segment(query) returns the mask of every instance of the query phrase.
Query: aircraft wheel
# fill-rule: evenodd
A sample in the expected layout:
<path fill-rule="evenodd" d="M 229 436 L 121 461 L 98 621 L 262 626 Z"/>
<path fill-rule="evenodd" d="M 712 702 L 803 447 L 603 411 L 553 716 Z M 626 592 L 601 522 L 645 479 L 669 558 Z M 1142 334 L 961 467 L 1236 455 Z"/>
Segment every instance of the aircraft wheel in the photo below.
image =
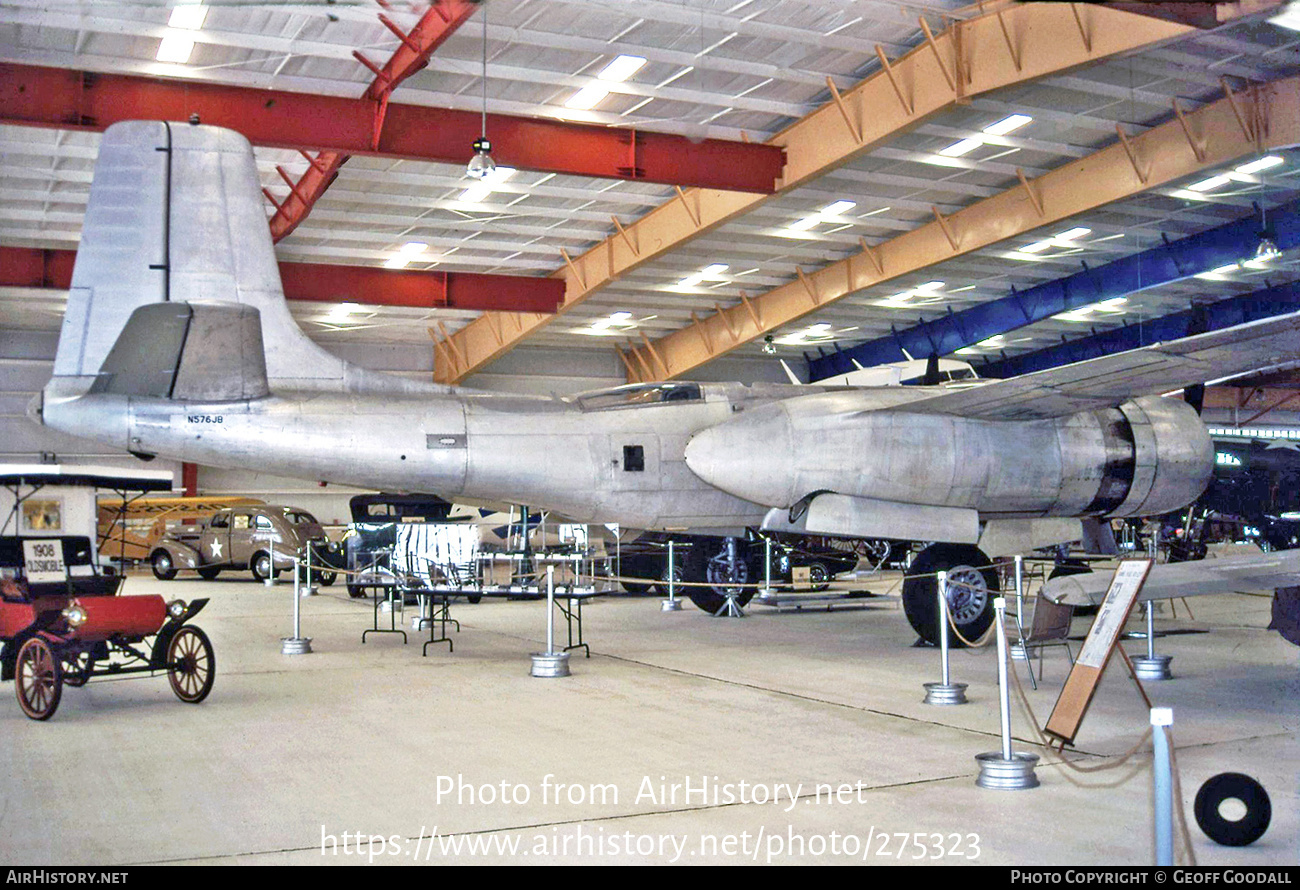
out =
<path fill-rule="evenodd" d="M 60 664 L 48 642 L 40 637 L 30 637 L 20 648 L 16 659 L 15 674 L 15 688 L 20 707 L 29 718 L 36 720 L 48 720 L 57 710 L 61 698 L 63 675 Z"/>
<path fill-rule="evenodd" d="M 167 655 L 168 677 L 172 690 L 181 701 L 188 703 L 198 703 L 204 700 L 211 691 L 215 677 L 215 655 L 212 646 L 205 633 L 197 627 L 186 625 L 178 630 L 169 644 Z"/>
<path fill-rule="evenodd" d="M 152 554 L 151 564 L 153 573 L 158 580 L 171 580 L 175 578 L 177 571 L 170 554 L 164 550 L 157 550 Z"/>
<path fill-rule="evenodd" d="M 693 549 L 691 563 L 686 574 L 686 581 L 706 581 L 711 587 L 686 587 L 687 595 L 697 607 L 717 617 L 728 615 L 731 606 L 743 607 L 754 597 L 755 589 L 745 586 L 755 577 L 749 566 L 747 547 L 739 540 L 732 538 L 726 540 L 721 547 L 698 545 Z"/>
<path fill-rule="evenodd" d="M 994 619 L 993 600 L 999 591 L 998 576 L 988 557 L 976 547 L 967 545 L 934 544 L 922 551 L 912 562 L 903 585 L 903 607 L 909 623 L 922 639 L 936 645 L 939 639 L 936 571 L 948 572 L 948 606 L 954 624 L 966 639 L 975 641 L 987 631 Z M 952 648 L 961 648 L 966 645 L 954 635 L 949 634 L 949 643 Z"/>

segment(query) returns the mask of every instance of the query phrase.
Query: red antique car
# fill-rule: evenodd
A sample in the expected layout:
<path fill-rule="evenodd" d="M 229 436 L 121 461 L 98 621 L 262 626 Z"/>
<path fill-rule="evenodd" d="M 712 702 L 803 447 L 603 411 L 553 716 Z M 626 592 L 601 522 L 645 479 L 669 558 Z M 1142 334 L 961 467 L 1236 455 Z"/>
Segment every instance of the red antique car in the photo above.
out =
<path fill-rule="evenodd" d="M 76 536 L 40 538 L 40 544 L 70 570 L 64 580 L 36 582 L 14 569 L 23 565 L 23 537 L 0 537 L 0 566 L 10 567 L 0 582 L 0 680 L 14 680 L 19 703 L 26 716 L 41 721 L 55 714 L 64 684 L 78 688 L 94 677 L 165 672 L 176 696 L 187 703 L 199 703 L 210 693 L 215 677 L 215 659 L 211 643 L 200 628 L 185 623 L 206 605 L 207 599 L 165 602 L 159 595 L 116 595 L 124 579 L 119 575 L 98 573 L 92 562 L 90 539 Z"/>

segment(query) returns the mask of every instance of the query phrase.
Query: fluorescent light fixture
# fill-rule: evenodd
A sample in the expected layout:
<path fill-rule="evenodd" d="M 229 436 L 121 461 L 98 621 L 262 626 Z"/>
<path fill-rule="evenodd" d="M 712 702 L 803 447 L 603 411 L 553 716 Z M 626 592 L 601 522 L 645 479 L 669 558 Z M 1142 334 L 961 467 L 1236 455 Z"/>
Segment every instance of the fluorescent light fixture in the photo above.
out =
<path fill-rule="evenodd" d="M 1288 3 L 1281 12 L 1277 15 L 1266 20 L 1270 23 L 1294 31 L 1300 31 L 1300 6 L 1295 3 Z"/>
<path fill-rule="evenodd" d="M 1265 156 L 1265 157 L 1240 165 L 1234 168 L 1236 172 L 1244 174 L 1252 174 L 1284 163 L 1284 159 L 1279 156 Z"/>
<path fill-rule="evenodd" d="M 645 65 L 647 60 L 642 57 L 623 54 L 618 56 L 612 61 L 597 75 L 600 80 L 615 82 L 623 82 L 627 80 Z"/>
<path fill-rule="evenodd" d="M 818 213 L 823 216 L 836 216 L 841 215 L 852 209 L 856 206 L 856 202 L 841 200 L 826 206 Z"/>
<path fill-rule="evenodd" d="M 1017 248 L 1019 253 L 1028 254 L 1036 254 L 1046 250 L 1052 246 L 1052 240 L 1042 240 L 1044 241 L 1035 242 L 1025 246 Z"/>
<path fill-rule="evenodd" d="M 358 304 L 354 302 L 345 302 L 334 305 L 326 316 L 330 319 L 338 321 L 345 320 L 348 316 L 362 312 L 362 307 Z"/>
<path fill-rule="evenodd" d="M 467 203 L 480 203 L 492 193 L 493 189 L 489 186 L 485 184 L 477 184 L 465 190 L 460 197 L 461 201 Z"/>
<path fill-rule="evenodd" d="M 182 64 L 187 63 L 194 48 L 194 40 L 177 33 L 173 34 L 169 33 L 161 39 L 155 60 L 160 62 Z"/>
<path fill-rule="evenodd" d="M 690 276 L 685 277 L 678 282 L 678 287 L 687 288 L 694 287 L 701 283 L 703 279 L 703 275 L 699 274 L 695 274 Z"/>
<path fill-rule="evenodd" d="M 1194 277 L 1211 280 L 1222 280 L 1221 276 L 1238 271 L 1241 267 L 1236 263 L 1220 266 L 1202 273 L 1197 273 Z"/>
<path fill-rule="evenodd" d="M 400 249 L 400 253 L 412 256 L 423 252 L 428 249 L 428 244 L 423 242 L 411 241 L 404 244 Z"/>
<path fill-rule="evenodd" d="M 596 84 L 592 84 L 582 88 L 572 96 L 564 103 L 565 107 L 576 110 L 590 110 L 609 95 L 609 90 Z"/>
<path fill-rule="evenodd" d="M 609 317 L 610 322 L 622 322 L 630 320 L 632 317 L 632 313 L 625 311 L 613 312 Z"/>
<path fill-rule="evenodd" d="M 984 144 L 983 140 L 976 138 L 965 138 L 940 150 L 938 154 L 948 157 L 958 157 L 966 154 Z"/>
<path fill-rule="evenodd" d="M 795 221 L 787 226 L 790 231 L 801 232 L 808 230 L 823 222 L 818 216 L 812 215 Z"/>
<path fill-rule="evenodd" d="M 914 290 L 920 292 L 930 292 L 942 288 L 946 282 L 939 280 L 932 280 L 917 286 Z"/>
<path fill-rule="evenodd" d="M 400 253 L 387 259 L 384 264 L 385 268 L 394 269 L 401 269 L 406 267 L 410 261 L 410 256 Z"/>
<path fill-rule="evenodd" d="M 1007 134 L 1026 125 L 1032 121 L 1032 117 L 1021 114 L 1013 114 L 984 128 L 982 132 L 989 135 L 1002 136 Z"/>
<path fill-rule="evenodd" d="M 1230 177 L 1223 175 L 1216 175 L 1192 184 L 1188 185 L 1186 189 L 1196 192 L 1203 192 L 1214 189 L 1226 184 L 1231 181 Z"/>
<path fill-rule="evenodd" d="M 187 3 L 174 7 L 169 17 L 168 26 L 172 28 L 191 30 L 200 30 L 204 23 L 207 12 L 207 7 L 198 3 Z"/>
<path fill-rule="evenodd" d="M 460 196 L 461 201 L 467 203 L 480 203 L 490 195 L 495 190 L 497 185 L 507 180 L 516 172 L 515 168 L 503 167 L 497 167 L 480 181 L 466 189 Z"/>
<path fill-rule="evenodd" d="M 1053 236 L 1054 240 L 1070 241 L 1091 233 L 1092 229 L 1085 227 L 1075 227 Z"/>
<path fill-rule="evenodd" d="M 829 323 L 816 323 L 811 325 L 806 329 L 808 334 L 822 334 L 827 333 L 832 329 L 832 325 Z"/>
<path fill-rule="evenodd" d="M 727 270 L 730 267 L 726 264 L 715 263 L 706 267 L 701 271 L 701 275 L 705 277 L 715 276 Z"/>

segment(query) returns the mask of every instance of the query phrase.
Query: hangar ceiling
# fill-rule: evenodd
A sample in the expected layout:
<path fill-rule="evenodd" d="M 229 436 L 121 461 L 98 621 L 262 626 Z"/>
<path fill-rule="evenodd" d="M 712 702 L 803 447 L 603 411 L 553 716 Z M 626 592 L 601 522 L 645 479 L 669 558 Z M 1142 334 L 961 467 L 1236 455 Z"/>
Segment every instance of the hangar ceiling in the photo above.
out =
<path fill-rule="evenodd" d="M 870 0 L 641 0 L 487 0 L 436 48 L 427 67 L 396 87 L 393 103 L 478 112 L 482 102 L 481 56 L 486 32 L 487 111 L 713 139 L 767 142 L 854 89 L 917 50 L 928 61 L 926 25 L 940 43 L 964 23 L 997 16 L 1021 63 L 1041 51 L 1071 52 L 1109 29 L 1166 36 L 1151 45 L 955 102 L 895 131 L 851 158 L 628 270 L 525 337 L 509 316 L 481 311 L 297 302 L 294 313 L 313 336 L 327 342 L 429 344 L 474 324 L 504 344 L 588 350 L 640 347 L 642 368 L 658 376 L 650 347 L 722 310 L 744 320 L 751 301 L 879 244 L 922 229 L 1072 164 L 1084 166 L 1118 141 L 1116 126 L 1132 141 L 1224 100 L 1225 82 L 1243 104 L 1251 86 L 1277 83 L 1300 72 L 1300 33 L 1267 21 L 1280 4 L 1221 4 L 1230 18 L 1215 28 L 1158 30 L 1154 19 L 1084 6 L 1076 28 L 1016 32 L 1018 4 L 895 3 Z M 671 185 L 519 170 L 476 197 L 461 164 L 353 156 L 302 223 L 276 247 L 282 261 L 383 267 L 402 256 L 410 269 L 576 278 L 568 262 L 618 240 L 656 209 L 688 204 Z M 1187 175 L 931 264 L 882 279 L 771 329 L 778 355 L 791 358 L 866 341 L 1060 278 L 1255 214 L 1296 200 L 1298 152 L 1262 141 L 1218 166 L 1189 164 Z M 400 41 L 377 15 L 409 30 L 429 7 L 404 3 L 205 3 L 200 28 L 172 28 L 170 4 L 37 0 L 0 3 L 0 62 L 167 78 L 358 98 L 375 77 L 352 53 L 382 62 Z M 0 125 L 0 247 L 75 249 L 99 136 L 80 130 Z M 1290 249 L 1277 258 L 1148 287 L 1107 304 L 1046 318 L 963 350 L 973 356 L 1011 356 L 1300 278 Z M 5 287 L 0 293 L 4 326 L 55 330 L 63 307 L 59 292 Z M 309 164 L 296 150 L 257 148 L 264 186 L 280 201 L 289 191 L 276 166 L 299 178 Z M 598 77 L 620 55 L 647 60 L 623 82 Z M 194 41 L 186 62 L 157 61 L 165 38 Z M 580 90 L 609 91 L 587 111 L 570 107 Z M 754 336 L 735 351 L 760 357 L 763 340 Z M 408 242 L 428 245 L 418 253 L 401 252 Z"/>

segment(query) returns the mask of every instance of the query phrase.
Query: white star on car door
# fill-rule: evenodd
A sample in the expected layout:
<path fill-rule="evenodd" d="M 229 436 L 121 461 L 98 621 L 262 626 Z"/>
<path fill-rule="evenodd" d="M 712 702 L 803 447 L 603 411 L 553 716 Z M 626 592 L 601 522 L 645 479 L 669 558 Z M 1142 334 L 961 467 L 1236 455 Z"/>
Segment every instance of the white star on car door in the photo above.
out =
<path fill-rule="evenodd" d="M 221 551 L 221 545 L 220 541 L 214 539 L 211 543 L 211 552 L 214 559 L 220 558 L 222 554 Z"/>

